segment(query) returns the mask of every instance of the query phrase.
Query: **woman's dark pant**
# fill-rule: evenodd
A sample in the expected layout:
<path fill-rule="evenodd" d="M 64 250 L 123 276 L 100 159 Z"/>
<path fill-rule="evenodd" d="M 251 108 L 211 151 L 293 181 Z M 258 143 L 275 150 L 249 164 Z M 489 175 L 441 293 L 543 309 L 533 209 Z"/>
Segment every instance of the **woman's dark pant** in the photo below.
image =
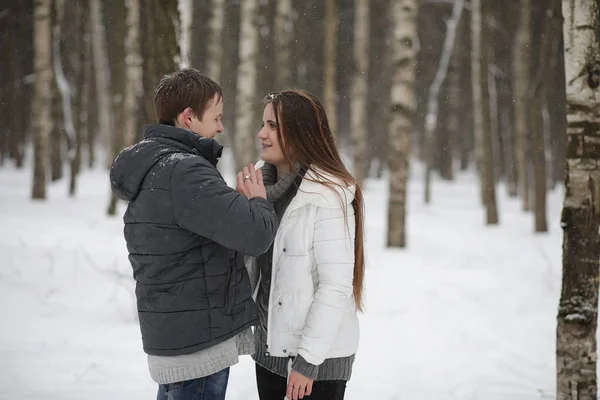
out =
<path fill-rule="evenodd" d="M 256 376 L 259 395 L 260 400 L 283 400 L 287 390 L 287 379 L 271 372 L 264 368 L 256 364 Z M 316 381 L 313 383 L 312 394 L 309 396 L 304 396 L 303 400 L 305 399 L 312 400 L 343 400 L 347 381 L 342 380 L 337 380 L 333 381 Z"/>

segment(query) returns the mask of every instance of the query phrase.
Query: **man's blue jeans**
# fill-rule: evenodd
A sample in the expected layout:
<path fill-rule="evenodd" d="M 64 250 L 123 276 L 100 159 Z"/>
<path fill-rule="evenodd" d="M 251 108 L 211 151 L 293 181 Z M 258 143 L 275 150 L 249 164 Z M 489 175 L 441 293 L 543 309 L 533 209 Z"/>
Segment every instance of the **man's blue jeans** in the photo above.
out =
<path fill-rule="evenodd" d="M 157 400 L 225 400 L 225 396 L 229 377 L 229 367 L 212 375 L 201 378 L 195 379 L 169 384 L 159 384 L 159 388 Z"/>

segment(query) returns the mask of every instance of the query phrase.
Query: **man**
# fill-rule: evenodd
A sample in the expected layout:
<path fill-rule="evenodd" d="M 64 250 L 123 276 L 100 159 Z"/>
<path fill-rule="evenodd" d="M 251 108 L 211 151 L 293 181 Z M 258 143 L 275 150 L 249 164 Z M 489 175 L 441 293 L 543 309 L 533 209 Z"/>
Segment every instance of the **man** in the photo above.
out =
<path fill-rule="evenodd" d="M 223 105 L 221 89 L 218 84 L 193 69 L 184 69 L 163 78 L 156 90 L 154 104 L 158 124 L 144 126 L 144 140 L 124 150 L 114 160 L 110 175 L 112 190 L 119 198 L 130 201 L 124 216 L 124 232 L 136 285 L 137 306 L 144 351 L 148 353 L 150 375 L 159 385 L 158 400 L 223 400 L 225 396 L 230 367 L 238 362 L 238 355 L 254 352 L 250 327 L 257 323 L 257 309 L 251 297 L 250 281 L 243 261 L 243 254 L 258 256 L 269 249 L 277 229 L 277 216 L 267 199 L 260 170 L 246 169 L 239 185 L 243 185 L 245 196 L 228 187 L 216 168 L 223 147 L 213 139 L 223 128 L 221 121 Z"/>

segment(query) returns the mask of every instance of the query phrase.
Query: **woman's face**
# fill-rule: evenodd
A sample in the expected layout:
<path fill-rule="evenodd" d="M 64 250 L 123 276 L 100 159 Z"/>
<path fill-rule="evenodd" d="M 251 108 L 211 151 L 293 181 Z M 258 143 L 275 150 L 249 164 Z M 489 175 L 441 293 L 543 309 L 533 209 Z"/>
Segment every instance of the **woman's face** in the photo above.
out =
<path fill-rule="evenodd" d="M 257 135 L 262 145 L 262 150 L 261 157 L 264 161 L 277 166 L 286 164 L 288 163 L 284 156 L 284 154 L 279 143 L 279 139 L 278 128 L 276 122 L 274 110 L 273 106 L 269 102 L 266 106 L 263 113 L 262 127 Z"/>

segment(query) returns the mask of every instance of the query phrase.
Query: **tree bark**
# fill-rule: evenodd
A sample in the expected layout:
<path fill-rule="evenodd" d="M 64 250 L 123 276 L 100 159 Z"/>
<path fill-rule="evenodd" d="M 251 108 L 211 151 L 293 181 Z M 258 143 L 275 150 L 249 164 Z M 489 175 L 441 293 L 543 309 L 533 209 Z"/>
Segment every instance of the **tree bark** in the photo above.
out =
<path fill-rule="evenodd" d="M 529 113 L 529 106 L 527 100 L 527 90 L 530 80 L 531 50 L 532 41 L 531 36 L 531 0 L 521 0 L 520 21 L 514 51 L 514 90 L 513 90 L 515 101 L 515 148 L 517 171 L 517 182 L 519 186 L 522 197 L 524 211 L 530 211 L 530 189 L 529 180 L 527 172 L 528 168 L 527 157 L 527 140 L 528 134 L 527 117 Z"/>
<path fill-rule="evenodd" d="M 414 68 L 416 57 L 415 41 L 417 37 L 417 5 L 416 0 L 394 0 L 390 11 L 393 19 L 392 64 L 394 68 L 391 90 L 391 103 L 392 107 L 391 120 L 389 128 L 390 152 L 390 178 L 388 212 L 388 228 L 387 243 L 388 247 L 406 247 L 406 193 L 409 169 L 410 139 L 412 132 L 415 109 L 415 72 Z"/>
<path fill-rule="evenodd" d="M 354 38 L 354 63 L 355 67 L 354 78 L 352 82 L 351 103 L 351 135 L 353 140 L 354 160 L 354 176 L 360 186 L 368 175 L 369 166 L 367 162 L 367 99 L 368 83 L 369 61 L 369 4 L 368 0 L 355 0 Z"/>
<path fill-rule="evenodd" d="M 336 50 L 338 22 L 337 0 L 325 0 L 325 72 L 324 95 L 324 105 L 331 131 L 334 137 L 338 136 L 337 109 L 336 67 Z"/>
<path fill-rule="evenodd" d="M 255 103 L 257 99 L 257 64 L 259 36 L 254 24 L 258 7 L 257 0 L 247 0 L 241 4 L 241 19 L 238 74 L 237 76 L 238 90 L 236 99 L 237 109 L 235 136 L 234 142 L 235 156 L 235 170 L 239 171 L 252 162 L 255 162 L 254 127 L 258 117 L 255 113 Z"/>
<path fill-rule="evenodd" d="M 488 85 L 488 56 L 486 24 L 485 24 L 488 6 L 487 0 L 472 0 L 471 4 L 472 40 L 472 70 L 473 88 L 474 122 L 476 142 L 476 153 L 478 161 L 480 176 L 482 202 L 486 209 L 486 222 L 488 224 L 498 224 L 498 212 L 496 203 L 492 141 L 490 129 L 490 109 Z"/>
<path fill-rule="evenodd" d="M 51 13 L 51 0 L 38 0 L 35 5 L 34 14 L 35 51 L 34 60 L 35 80 L 34 103 L 34 161 L 32 195 L 32 199 L 46 199 L 46 170 L 48 163 L 48 140 L 53 124 L 51 117 L 52 96 L 51 87 L 53 78 L 52 63 L 52 36 Z"/>
<path fill-rule="evenodd" d="M 597 349 L 596 334 L 598 315 L 598 303 L 600 255 L 600 155 L 600 45 L 597 34 L 600 29 L 600 23 L 597 2 L 577 0 L 562 0 L 562 9 L 564 20 L 564 39 L 567 104 L 567 141 L 566 158 L 567 162 L 566 189 L 561 221 L 563 232 L 563 264 L 562 287 L 557 320 L 556 360 L 557 364 L 557 398 L 568 400 L 595 400 L 597 396 Z"/>

